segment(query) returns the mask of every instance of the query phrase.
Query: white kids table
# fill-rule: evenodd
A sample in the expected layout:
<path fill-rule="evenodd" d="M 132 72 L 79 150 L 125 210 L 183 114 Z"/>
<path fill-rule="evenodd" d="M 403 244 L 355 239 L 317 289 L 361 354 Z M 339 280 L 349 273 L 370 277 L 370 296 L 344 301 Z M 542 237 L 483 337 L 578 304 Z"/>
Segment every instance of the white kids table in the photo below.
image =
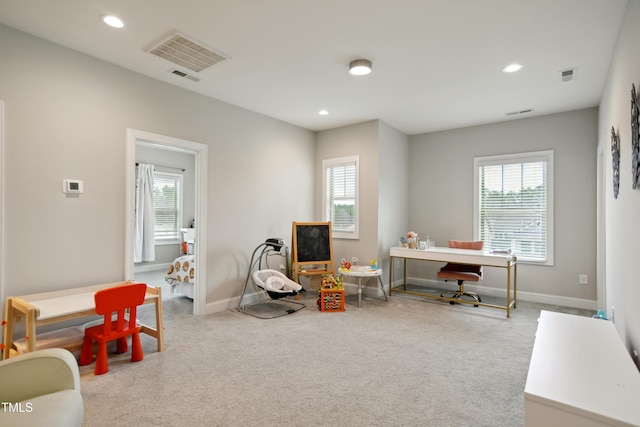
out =
<path fill-rule="evenodd" d="M 381 289 L 386 301 L 388 301 L 383 285 L 381 277 L 382 273 L 382 269 L 373 269 L 368 266 L 352 266 L 349 270 L 341 268 L 339 269 L 339 273 L 345 276 L 356 277 L 358 280 L 358 307 L 362 306 L 361 305 L 362 287 L 362 279 L 365 278 L 377 277 Z"/>

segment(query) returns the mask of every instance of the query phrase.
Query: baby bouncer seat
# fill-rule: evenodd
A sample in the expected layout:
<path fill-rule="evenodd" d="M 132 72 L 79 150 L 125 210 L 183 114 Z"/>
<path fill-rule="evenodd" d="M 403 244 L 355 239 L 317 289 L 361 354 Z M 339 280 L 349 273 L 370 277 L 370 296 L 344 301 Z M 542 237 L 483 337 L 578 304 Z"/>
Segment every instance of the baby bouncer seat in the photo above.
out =
<path fill-rule="evenodd" d="M 266 291 L 269 296 L 273 299 L 278 299 L 289 296 L 296 296 L 303 286 L 295 282 L 279 271 L 271 269 L 255 270 L 252 275 L 252 279 L 257 286 Z"/>
<path fill-rule="evenodd" d="M 302 290 L 302 286 L 290 279 L 282 272 L 269 268 L 267 259 L 269 255 L 280 255 L 284 247 L 286 256 L 286 247 L 283 240 L 271 238 L 260 244 L 254 251 L 252 255 L 247 276 L 237 309 L 239 311 L 259 318 L 268 319 L 294 313 L 305 307 L 305 304 L 285 299 L 287 297 L 295 297 Z M 250 295 L 245 295 L 250 281 L 255 285 L 257 292 Z M 253 297 L 251 302 L 244 301 L 249 297 Z M 263 258 L 267 268 L 262 268 Z M 256 257 L 256 253 L 262 248 L 262 252 Z"/>

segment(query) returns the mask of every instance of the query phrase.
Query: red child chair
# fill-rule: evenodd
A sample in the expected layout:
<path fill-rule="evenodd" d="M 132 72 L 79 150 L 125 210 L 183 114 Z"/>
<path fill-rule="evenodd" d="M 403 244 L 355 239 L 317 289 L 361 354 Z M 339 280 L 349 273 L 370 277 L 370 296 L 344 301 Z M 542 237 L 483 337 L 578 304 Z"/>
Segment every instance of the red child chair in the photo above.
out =
<path fill-rule="evenodd" d="M 132 362 L 143 360 L 143 353 L 139 335 L 140 327 L 136 325 L 136 308 L 144 302 L 147 284 L 141 283 L 135 283 L 129 285 L 117 286 L 97 291 L 94 296 L 97 314 L 104 315 L 104 324 L 86 328 L 79 365 L 83 366 L 91 364 L 93 360 L 93 341 L 99 345 L 96 360 L 95 375 L 100 375 L 108 372 L 107 342 L 118 340 L 116 353 L 125 353 L 128 349 L 127 336 L 132 335 Z M 112 318 L 113 312 L 117 312 L 117 318 Z M 128 319 L 124 316 L 128 308 Z"/>

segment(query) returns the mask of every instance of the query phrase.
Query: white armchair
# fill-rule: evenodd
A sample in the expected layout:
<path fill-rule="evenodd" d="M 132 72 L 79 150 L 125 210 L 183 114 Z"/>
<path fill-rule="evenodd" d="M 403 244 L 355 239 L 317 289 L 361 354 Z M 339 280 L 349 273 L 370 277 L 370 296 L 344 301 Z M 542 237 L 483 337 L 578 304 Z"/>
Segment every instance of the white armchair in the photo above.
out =
<path fill-rule="evenodd" d="M 83 401 L 80 389 L 80 382 L 78 365 L 74 355 L 65 349 L 51 348 L 24 354 L 0 362 L 0 426 L 81 426 L 84 414 Z"/>

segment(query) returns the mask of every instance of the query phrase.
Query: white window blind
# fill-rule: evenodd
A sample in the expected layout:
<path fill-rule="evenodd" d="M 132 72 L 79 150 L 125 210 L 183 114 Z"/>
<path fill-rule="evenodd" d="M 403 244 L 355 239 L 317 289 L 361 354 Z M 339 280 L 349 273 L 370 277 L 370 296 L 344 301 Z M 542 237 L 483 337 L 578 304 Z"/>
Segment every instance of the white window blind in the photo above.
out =
<path fill-rule="evenodd" d="M 323 160 L 324 178 L 324 201 L 323 199 L 324 220 L 332 222 L 333 238 L 358 238 L 358 174 L 359 170 L 358 165 L 358 156 Z"/>
<path fill-rule="evenodd" d="M 155 238 L 158 240 L 179 240 L 179 230 L 181 222 L 181 209 L 182 201 L 181 197 L 182 183 L 182 175 L 159 172 L 156 171 L 154 179 L 153 192 L 155 219 Z"/>
<path fill-rule="evenodd" d="M 475 187 L 474 220 L 474 237 L 483 241 L 485 250 L 494 251 L 511 250 L 521 260 L 552 265 L 553 261 L 552 233 L 553 229 L 552 205 L 553 183 L 553 151 L 540 152 L 478 158 L 474 159 L 475 177 L 478 183 Z"/>

